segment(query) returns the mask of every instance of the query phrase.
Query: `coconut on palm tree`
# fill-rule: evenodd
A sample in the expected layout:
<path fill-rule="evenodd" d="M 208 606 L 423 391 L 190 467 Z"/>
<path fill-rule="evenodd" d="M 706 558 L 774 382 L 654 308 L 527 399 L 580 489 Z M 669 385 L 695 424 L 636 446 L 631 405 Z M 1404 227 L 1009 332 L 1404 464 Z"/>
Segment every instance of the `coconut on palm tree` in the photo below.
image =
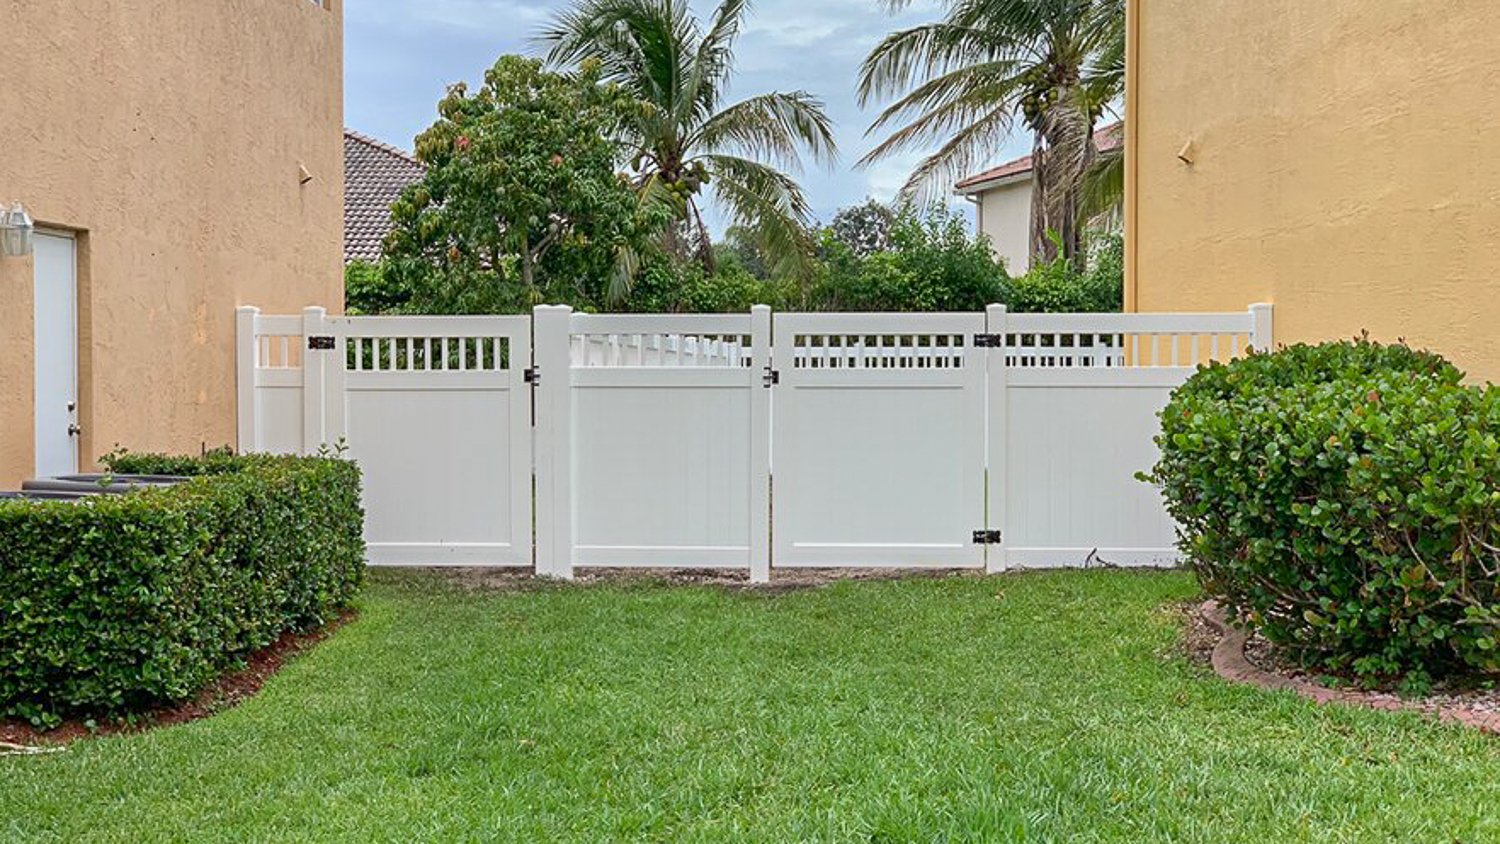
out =
<path fill-rule="evenodd" d="M 730 223 L 750 230 L 778 271 L 796 274 L 811 261 L 810 210 L 802 189 L 790 174 L 801 167 L 803 152 L 816 162 L 831 163 L 837 153 L 831 125 L 820 100 L 804 91 L 766 93 L 725 105 L 725 90 L 732 74 L 734 45 L 748 8 L 748 0 L 722 0 L 703 28 L 683 0 L 579 0 L 540 33 L 551 63 L 570 67 L 594 60 L 602 64 L 604 80 L 617 84 L 640 101 L 639 109 L 619 130 L 619 140 L 627 146 L 642 197 L 673 203 L 679 224 L 666 234 L 668 246 L 680 256 L 695 258 L 711 268 L 712 252 L 701 203 L 705 191 L 710 191 Z"/>
<path fill-rule="evenodd" d="M 1120 93 L 1124 76 L 1113 68 L 1114 47 L 1123 44 L 1124 0 L 948 0 L 943 19 L 892 33 L 873 49 L 860 69 L 859 92 L 862 104 L 896 96 L 871 125 L 872 132 L 904 123 L 862 159 L 864 164 L 914 147 L 939 146 L 918 163 L 903 192 L 916 195 L 979 164 L 1021 125 L 1032 134 L 1034 155 L 1031 241 L 1033 254 L 1049 260 L 1061 253 L 1070 257 L 1081 254 L 1084 183 L 1097 155 L 1092 127 Z"/>

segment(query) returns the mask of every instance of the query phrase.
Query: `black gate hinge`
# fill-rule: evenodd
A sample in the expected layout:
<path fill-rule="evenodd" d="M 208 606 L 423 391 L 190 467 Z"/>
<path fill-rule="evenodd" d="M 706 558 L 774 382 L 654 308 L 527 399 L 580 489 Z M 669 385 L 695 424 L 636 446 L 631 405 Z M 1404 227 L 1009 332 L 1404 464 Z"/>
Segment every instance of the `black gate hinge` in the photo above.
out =
<path fill-rule="evenodd" d="M 763 383 L 766 388 L 779 384 L 779 370 L 774 369 L 767 365 L 763 378 Z"/>
<path fill-rule="evenodd" d="M 975 334 L 973 337 L 973 345 L 977 348 L 1003 348 L 1005 344 L 1005 336 L 1002 334 Z"/>
<path fill-rule="evenodd" d="M 540 385 L 540 373 L 538 368 L 533 366 L 523 370 L 523 378 L 524 382 L 534 387 Z"/>
<path fill-rule="evenodd" d="M 307 345 L 310 350 L 331 350 L 335 348 L 335 337 L 331 335 L 309 335 L 307 338 Z"/>
<path fill-rule="evenodd" d="M 999 530 L 975 530 L 973 533 L 973 544 L 1002 544 L 1002 532 Z"/>

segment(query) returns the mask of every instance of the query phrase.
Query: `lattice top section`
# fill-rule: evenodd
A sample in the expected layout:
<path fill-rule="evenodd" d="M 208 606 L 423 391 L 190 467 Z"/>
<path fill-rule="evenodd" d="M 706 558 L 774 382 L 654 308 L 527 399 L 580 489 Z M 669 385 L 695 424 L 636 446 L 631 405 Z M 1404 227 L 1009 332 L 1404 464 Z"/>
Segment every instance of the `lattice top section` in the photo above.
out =
<path fill-rule="evenodd" d="M 598 333 L 574 333 L 571 338 L 571 360 L 574 367 L 676 367 L 699 368 L 738 368 L 750 365 L 750 336 L 735 333 L 725 334 L 640 333 L 602 332 Z"/>
<path fill-rule="evenodd" d="M 1196 333 L 1052 332 L 1048 333 L 1010 333 L 1006 335 L 1006 366 L 1014 368 L 1183 367 L 1194 367 L 1211 360 L 1222 360 L 1243 355 L 1251 343 L 1248 333 Z"/>
<path fill-rule="evenodd" d="M 1242 356 L 1254 342 L 1252 314 L 1113 314 L 1013 314 L 1006 316 L 1005 333 L 1006 366 L 1014 368 L 1194 367 L 1202 363 Z"/>
<path fill-rule="evenodd" d="M 496 372 L 511 369 L 509 338 L 486 336 L 359 336 L 347 338 L 345 366 L 348 372 Z"/>
<path fill-rule="evenodd" d="M 798 334 L 794 336 L 790 366 L 794 369 L 959 369 L 964 367 L 967 338 L 961 334 Z"/>
<path fill-rule="evenodd" d="M 255 365 L 257 369 L 298 370 L 302 369 L 302 355 L 303 337 L 299 330 L 297 334 L 281 334 L 259 333 L 255 336 Z"/>

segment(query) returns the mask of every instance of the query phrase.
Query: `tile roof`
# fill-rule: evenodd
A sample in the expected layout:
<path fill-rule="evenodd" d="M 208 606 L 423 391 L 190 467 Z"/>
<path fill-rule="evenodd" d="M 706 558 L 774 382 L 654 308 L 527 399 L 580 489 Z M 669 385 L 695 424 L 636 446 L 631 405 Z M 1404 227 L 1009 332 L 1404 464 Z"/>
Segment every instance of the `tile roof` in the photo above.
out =
<path fill-rule="evenodd" d="M 974 188 L 985 185 L 990 182 L 1030 172 L 1033 167 L 1033 155 L 1027 155 L 992 168 L 966 177 L 955 183 L 955 190 L 960 193 L 972 193 Z M 1123 145 L 1123 123 L 1117 122 L 1095 130 L 1094 137 L 1099 152 L 1106 152 L 1118 149 Z"/>
<path fill-rule="evenodd" d="M 345 262 L 349 263 L 358 260 L 377 261 L 381 254 L 381 245 L 391 226 L 389 208 L 405 187 L 421 179 L 425 171 L 424 166 L 411 155 L 397 148 L 346 128 L 344 134 L 345 184 Z"/>

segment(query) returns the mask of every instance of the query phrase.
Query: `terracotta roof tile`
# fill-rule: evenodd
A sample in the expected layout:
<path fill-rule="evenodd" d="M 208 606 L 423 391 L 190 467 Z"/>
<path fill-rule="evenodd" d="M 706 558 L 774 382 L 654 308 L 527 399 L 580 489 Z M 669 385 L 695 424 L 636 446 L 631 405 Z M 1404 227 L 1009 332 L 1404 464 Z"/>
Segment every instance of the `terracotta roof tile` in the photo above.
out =
<path fill-rule="evenodd" d="M 1033 155 L 1026 155 L 998 166 L 963 178 L 955 183 L 955 190 L 962 192 L 981 184 L 1030 172 L 1033 167 Z M 1095 130 L 1095 141 L 1099 152 L 1106 152 L 1118 149 L 1123 145 L 1123 123 L 1117 122 Z"/>
<path fill-rule="evenodd" d="M 421 179 L 425 171 L 423 165 L 411 155 L 398 148 L 345 128 L 344 135 L 345 178 L 345 263 L 358 260 L 375 261 L 380 258 L 382 242 L 391 228 L 389 208 L 407 186 Z"/>

